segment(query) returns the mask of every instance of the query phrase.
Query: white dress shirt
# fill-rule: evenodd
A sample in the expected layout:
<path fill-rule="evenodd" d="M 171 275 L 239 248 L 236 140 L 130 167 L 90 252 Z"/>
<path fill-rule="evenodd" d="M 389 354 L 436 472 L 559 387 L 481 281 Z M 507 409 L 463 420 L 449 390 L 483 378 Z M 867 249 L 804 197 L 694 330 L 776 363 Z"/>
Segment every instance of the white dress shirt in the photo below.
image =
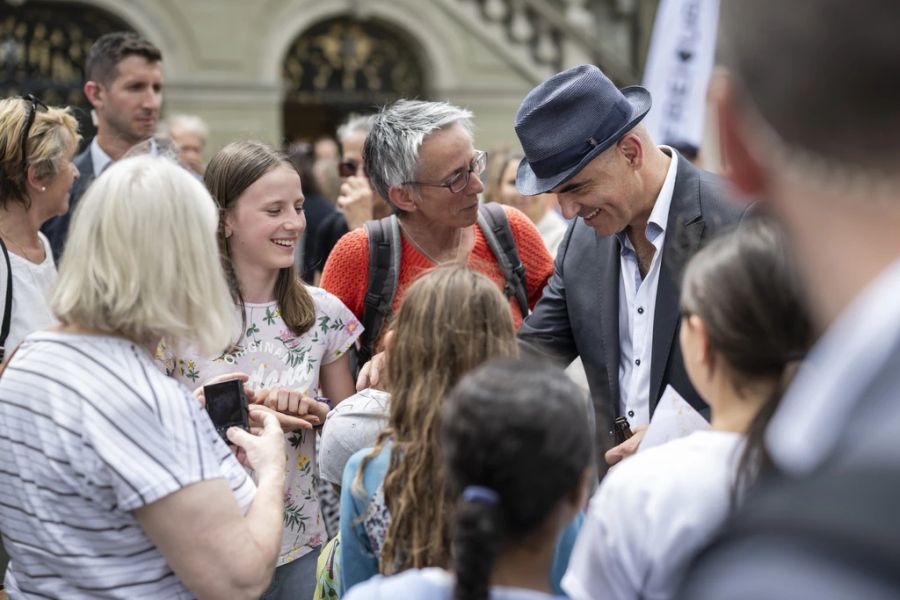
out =
<path fill-rule="evenodd" d="M 98 138 L 95 136 L 90 145 L 90 149 L 93 168 L 93 174 L 94 178 L 98 177 L 108 165 L 112 162 L 112 158 L 101 148 L 98 142 Z"/>
<path fill-rule="evenodd" d="M 619 314 L 619 365 L 620 415 L 626 416 L 631 427 L 649 423 L 650 415 L 649 404 L 651 361 L 653 342 L 653 329 L 662 252 L 677 170 L 677 154 L 667 147 L 661 146 L 672 158 L 662 187 L 651 211 L 645 231 L 646 238 L 656 249 L 646 276 L 642 278 L 636 253 L 625 231 L 616 234 L 620 243 Z"/>
<path fill-rule="evenodd" d="M 169 158 L 177 158 L 166 154 L 166 147 L 161 147 L 156 138 L 148 138 L 148 139 L 133 146 L 127 151 L 123 157 L 146 154 L 153 156 L 165 156 Z M 100 146 L 98 142 L 98 138 L 95 136 L 90 145 L 90 149 L 93 166 L 93 172 L 94 178 L 99 177 L 102 172 L 114 161 Z M 190 171 L 196 178 L 197 174 Z"/>
<path fill-rule="evenodd" d="M 574 600 L 669 600 L 677 591 L 682 574 L 695 552 L 708 543 L 731 509 L 731 491 L 744 437 L 738 433 L 710 430 L 697 432 L 629 457 L 611 470 L 593 496 L 562 581 L 563 590 Z"/>

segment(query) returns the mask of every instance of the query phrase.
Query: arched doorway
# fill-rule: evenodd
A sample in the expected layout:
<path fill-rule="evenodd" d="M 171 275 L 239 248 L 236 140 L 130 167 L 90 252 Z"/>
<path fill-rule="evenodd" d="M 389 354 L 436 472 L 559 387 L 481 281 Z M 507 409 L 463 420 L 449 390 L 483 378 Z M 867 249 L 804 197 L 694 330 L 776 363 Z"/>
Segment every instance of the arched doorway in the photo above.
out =
<path fill-rule="evenodd" d="M 310 140 L 333 135 L 336 127 L 351 113 L 371 112 L 379 106 L 402 97 L 426 97 L 425 71 L 417 58 L 420 54 L 404 33 L 386 23 L 370 20 L 363 21 L 347 17 L 340 17 L 319 22 L 302 33 L 288 49 L 283 64 L 283 78 L 286 90 L 283 112 L 283 129 L 285 141 Z"/>
<path fill-rule="evenodd" d="M 18 96 L 27 93 L 34 93 L 49 105 L 68 105 L 74 108 L 84 140 L 90 140 L 95 133 L 90 117 L 90 106 L 83 94 L 84 65 L 88 51 L 95 40 L 105 33 L 124 30 L 133 31 L 132 27 L 114 15 L 85 4 L 76 3 L 44 2 L 35 0 L 23 3 L 3 3 L 5 16 L 0 17 L 0 97 Z"/>

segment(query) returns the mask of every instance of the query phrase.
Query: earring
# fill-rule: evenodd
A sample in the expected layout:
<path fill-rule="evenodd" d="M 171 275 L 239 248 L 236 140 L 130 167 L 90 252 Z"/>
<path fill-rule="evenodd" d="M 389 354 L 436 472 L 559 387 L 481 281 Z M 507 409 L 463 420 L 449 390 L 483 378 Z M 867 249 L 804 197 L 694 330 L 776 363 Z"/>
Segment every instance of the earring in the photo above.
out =
<path fill-rule="evenodd" d="M 43 185 L 40 189 L 41 192 L 46 192 L 46 189 L 48 189 L 44 186 Z"/>
<path fill-rule="evenodd" d="M 225 239 L 226 239 L 230 238 L 232 234 L 231 231 L 226 231 L 224 235 Z"/>

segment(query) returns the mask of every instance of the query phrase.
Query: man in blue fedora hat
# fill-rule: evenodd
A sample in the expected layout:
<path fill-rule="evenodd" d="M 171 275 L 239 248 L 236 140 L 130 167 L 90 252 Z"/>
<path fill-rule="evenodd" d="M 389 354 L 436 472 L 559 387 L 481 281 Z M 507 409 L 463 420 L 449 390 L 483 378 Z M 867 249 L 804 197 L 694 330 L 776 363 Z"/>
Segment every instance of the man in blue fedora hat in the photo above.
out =
<path fill-rule="evenodd" d="M 685 263 L 705 241 L 740 220 L 742 208 L 727 198 L 722 182 L 712 174 L 699 170 L 667 146 L 656 146 L 640 122 L 652 106 L 649 91 L 637 85 L 619 90 L 595 65 L 582 65 L 555 75 L 532 90 L 521 103 L 514 125 L 525 155 L 518 169 L 516 187 L 524 195 L 554 192 L 566 217 L 575 219 L 560 245 L 552 276 L 531 316 L 526 320 L 518 336 L 527 349 L 567 362 L 581 356 L 591 391 L 598 430 L 598 457 L 612 464 L 634 451 L 664 390 L 669 385 L 707 417 L 708 408 L 691 385 L 685 371 L 678 342 L 680 274 Z M 618 445 L 613 425 L 617 417 L 625 417 L 637 435 Z"/>

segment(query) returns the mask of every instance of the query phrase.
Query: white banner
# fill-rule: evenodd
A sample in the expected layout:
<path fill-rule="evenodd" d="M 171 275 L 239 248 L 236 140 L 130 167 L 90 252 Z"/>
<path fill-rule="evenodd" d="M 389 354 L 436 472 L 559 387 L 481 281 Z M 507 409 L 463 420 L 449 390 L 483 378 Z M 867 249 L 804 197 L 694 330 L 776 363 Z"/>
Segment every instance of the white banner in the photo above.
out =
<path fill-rule="evenodd" d="M 644 121 L 656 143 L 673 144 L 686 143 L 700 148 L 702 140 L 708 83 L 714 62 L 720 0 L 661 0 L 657 13 L 646 65 L 643 85 L 649 89 L 653 100 L 653 106 Z"/>

